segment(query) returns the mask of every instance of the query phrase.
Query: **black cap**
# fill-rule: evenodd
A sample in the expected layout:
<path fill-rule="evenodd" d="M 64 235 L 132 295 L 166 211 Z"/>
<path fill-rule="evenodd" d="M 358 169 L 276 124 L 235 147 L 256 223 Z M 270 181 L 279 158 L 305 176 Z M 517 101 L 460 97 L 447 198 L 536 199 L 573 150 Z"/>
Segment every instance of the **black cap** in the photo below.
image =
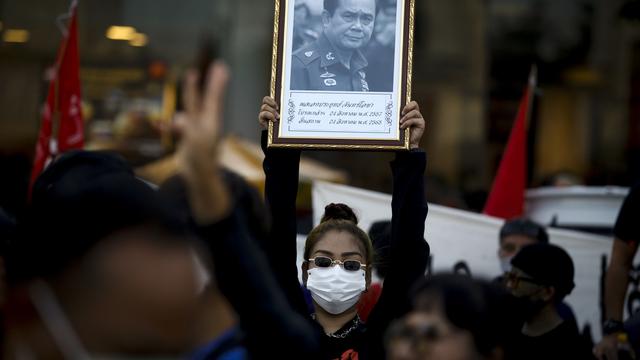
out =
<path fill-rule="evenodd" d="M 25 215 L 18 221 L 19 239 L 12 248 L 8 266 L 8 274 L 13 280 L 32 277 L 53 275 L 84 254 L 102 239 L 121 230 L 143 226 L 166 234 L 183 235 L 184 226 L 150 185 L 135 177 L 131 169 L 120 156 L 103 152 L 74 151 L 61 156 L 40 175 L 34 184 L 32 201 Z"/>
<path fill-rule="evenodd" d="M 557 293 L 556 300 L 560 300 L 571 293 L 574 287 L 574 265 L 572 260 L 568 253 L 560 247 L 550 244 L 543 244 L 539 243 L 523 247 L 514 257 L 511 261 L 512 266 L 516 267 L 521 270 L 541 284 L 554 287 Z"/>

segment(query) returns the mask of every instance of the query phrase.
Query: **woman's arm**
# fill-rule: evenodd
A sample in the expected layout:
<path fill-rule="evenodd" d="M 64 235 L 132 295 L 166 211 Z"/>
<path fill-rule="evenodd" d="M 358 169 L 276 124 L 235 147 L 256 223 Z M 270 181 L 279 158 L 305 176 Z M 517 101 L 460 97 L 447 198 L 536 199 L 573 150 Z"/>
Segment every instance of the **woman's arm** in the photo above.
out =
<path fill-rule="evenodd" d="M 265 183 L 265 200 L 272 219 L 271 231 L 267 243 L 262 245 L 270 262 L 276 278 L 293 307 L 302 314 L 308 315 L 308 309 L 297 277 L 297 235 L 296 202 L 298 187 L 300 151 L 289 149 L 267 149 L 267 133 L 262 131 L 262 148 L 265 154 L 263 165 L 266 178 Z M 277 121 L 279 117 L 275 101 L 269 97 L 264 97 L 259 118 L 260 123 L 265 129 L 269 121 Z"/>
<path fill-rule="evenodd" d="M 242 209 L 235 206 L 216 160 L 222 102 L 227 78 L 226 67 L 217 62 L 210 72 L 208 88 L 204 94 L 199 94 L 197 88 L 197 76 L 191 73 L 187 78 L 184 94 L 188 121 L 183 124 L 183 136 L 179 148 L 179 169 L 186 186 L 186 198 L 199 236 L 204 242 L 212 257 L 215 270 L 215 283 L 236 310 L 250 351 L 257 357 L 278 357 L 286 352 L 293 357 L 317 358 L 320 336 L 307 317 L 293 311 L 275 279 L 263 254 L 247 231 L 248 227 Z M 282 348 L 281 343 L 287 343 L 287 349 Z"/>
<path fill-rule="evenodd" d="M 368 326 L 369 336 L 373 344 L 380 344 L 378 349 L 371 349 L 371 354 L 382 353 L 382 338 L 387 327 L 392 320 L 403 315 L 411 306 L 408 294 L 414 282 L 424 275 L 429 259 L 430 249 L 424 238 L 425 221 L 428 209 L 425 198 L 424 183 L 424 173 L 426 166 L 426 154 L 418 147 L 425 128 L 425 122 L 419 110 L 417 103 L 411 102 L 403 111 L 404 116 L 401 122 L 402 128 L 411 128 L 411 136 L 410 140 L 411 150 L 407 152 L 398 152 L 395 159 L 391 164 L 393 179 L 392 218 L 392 231 L 391 246 L 388 263 L 389 269 L 383 285 L 383 291 L 377 304 L 369 317 Z"/>

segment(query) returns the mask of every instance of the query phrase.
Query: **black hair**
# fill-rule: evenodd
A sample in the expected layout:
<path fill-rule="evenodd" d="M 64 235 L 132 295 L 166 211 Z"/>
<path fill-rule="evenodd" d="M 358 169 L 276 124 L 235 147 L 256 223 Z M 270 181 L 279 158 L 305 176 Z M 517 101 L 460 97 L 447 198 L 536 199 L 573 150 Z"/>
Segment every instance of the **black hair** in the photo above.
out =
<path fill-rule="evenodd" d="M 509 344 L 511 335 L 517 334 L 522 323 L 514 316 L 517 312 L 518 306 L 517 300 L 499 285 L 457 274 L 439 274 L 426 278 L 417 283 L 412 292 L 412 297 L 414 304 L 414 311 L 430 311 L 433 305 L 440 306 L 447 320 L 456 327 L 471 332 L 477 351 L 484 356 L 489 355 L 498 347 L 505 347 Z"/>
<path fill-rule="evenodd" d="M 358 219 L 354 211 L 347 205 L 340 203 L 332 203 L 324 207 L 325 211 L 321 219 L 321 223 L 330 220 L 344 220 L 352 222 L 357 225 L 358 223 Z"/>
<path fill-rule="evenodd" d="M 365 253 L 364 256 L 366 264 L 369 265 L 373 263 L 374 255 L 373 247 L 369 236 L 361 229 L 357 225 L 358 219 L 353 210 L 348 206 L 344 204 L 340 204 L 331 203 L 325 207 L 325 211 L 320 224 L 313 229 L 309 234 L 306 241 L 303 255 L 305 260 L 309 259 L 311 252 L 316 244 L 330 231 L 346 231 L 353 235 L 360 243 Z"/>
<path fill-rule="evenodd" d="M 8 248 L 7 275 L 10 283 L 18 283 L 36 277 L 54 277 L 79 260 L 99 242 L 125 230 L 144 229 L 154 241 L 172 239 L 181 244 L 185 231 L 185 225 L 158 195 L 150 185 L 136 178 L 132 170 L 121 156 L 105 152 L 71 151 L 60 156 L 37 178 L 33 187 L 31 204 L 18 219 L 16 241 Z"/>
<path fill-rule="evenodd" d="M 383 279 L 386 277 L 389 269 L 389 259 L 391 244 L 391 221 L 387 220 L 373 222 L 368 232 L 369 237 L 371 240 L 375 254 L 374 259 L 374 265 L 378 276 Z"/>
<path fill-rule="evenodd" d="M 549 237 L 545 228 L 541 225 L 528 219 L 522 218 L 517 219 L 507 220 L 502 227 L 500 231 L 500 238 L 501 242 L 505 237 L 512 235 L 521 235 L 526 236 L 540 243 L 549 243 Z"/>

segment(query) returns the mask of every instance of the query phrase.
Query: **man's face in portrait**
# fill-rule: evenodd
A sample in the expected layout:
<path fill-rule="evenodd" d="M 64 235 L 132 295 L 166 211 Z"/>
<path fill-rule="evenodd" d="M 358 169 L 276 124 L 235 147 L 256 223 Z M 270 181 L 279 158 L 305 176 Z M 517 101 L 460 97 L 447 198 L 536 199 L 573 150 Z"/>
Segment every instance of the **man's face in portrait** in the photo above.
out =
<path fill-rule="evenodd" d="M 324 32 L 333 45 L 341 50 L 354 50 L 362 48 L 367 45 L 371 37 L 374 26 L 376 7 L 375 0 L 338 0 L 338 6 L 332 16 L 326 9 L 323 13 L 323 18 Z"/>

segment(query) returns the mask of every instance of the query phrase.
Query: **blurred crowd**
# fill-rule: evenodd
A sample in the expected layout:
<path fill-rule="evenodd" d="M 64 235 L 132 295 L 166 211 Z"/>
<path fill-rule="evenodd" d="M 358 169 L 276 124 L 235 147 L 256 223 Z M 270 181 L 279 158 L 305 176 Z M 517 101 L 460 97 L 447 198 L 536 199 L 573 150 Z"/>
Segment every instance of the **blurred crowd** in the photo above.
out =
<path fill-rule="evenodd" d="M 496 279 L 481 279 L 458 273 L 429 273 L 430 241 L 424 238 L 428 210 L 425 194 L 426 155 L 419 145 L 428 132 L 418 101 L 411 102 L 402 110 L 401 127 L 411 129 L 410 151 L 397 152 L 390 166 L 392 190 L 391 220 L 375 223 L 369 230 L 358 227 L 358 215 L 346 204 L 327 204 L 321 222 L 310 231 L 305 242 L 302 267 L 296 265 L 297 215 L 300 150 L 267 148 L 266 126 L 281 119 L 277 102 L 266 96 L 257 112 L 263 142 L 265 183 L 264 198 L 241 177 L 225 169 L 219 162 L 222 114 L 229 70 L 223 62 L 215 61 L 209 68 L 186 72 L 182 92 L 183 111 L 175 119 L 177 175 L 157 184 L 140 180 L 126 161 L 115 153 L 96 151 L 71 151 L 57 156 L 35 180 L 27 209 L 14 218 L 0 210 L 0 307 L 4 325 L 1 334 L 4 359 L 276 359 L 548 359 L 635 359 L 640 349 L 640 320 L 623 318 L 623 306 L 629 281 L 628 275 L 640 241 L 640 186 L 630 190 L 615 224 L 611 261 L 605 280 L 603 339 L 593 339 L 588 328 L 580 329 L 575 313 L 565 299 L 573 291 L 576 276 L 573 261 L 565 249 L 550 243 L 546 228 L 525 218 L 506 220 L 500 231 L 496 264 L 504 274 Z M 371 47 L 394 47 L 396 1 L 381 1 Z M 318 31 L 307 6 L 295 6 L 296 48 L 317 39 Z"/>
<path fill-rule="evenodd" d="M 505 274 L 497 279 L 478 279 L 459 274 L 427 274 L 430 250 L 423 236 L 427 209 L 424 193 L 425 152 L 419 148 L 426 124 L 415 101 L 406 106 L 401 124 L 412 129 L 412 151 L 397 153 L 391 164 L 393 187 L 392 220 L 376 223 L 368 233 L 358 227 L 358 216 L 345 204 L 328 204 L 321 222 L 307 235 L 300 284 L 296 267 L 296 203 L 300 150 L 268 148 L 263 140 L 266 202 L 240 177 L 223 169 L 217 161 L 222 103 L 229 71 L 222 62 L 212 64 L 206 85 L 200 88 L 195 70 L 186 75 L 184 89 L 185 111 L 176 125 L 181 136 L 177 152 L 179 174 L 158 185 L 139 180 L 121 157 L 107 152 L 73 151 L 57 157 L 35 181 L 28 210 L 16 220 L 2 214 L 3 291 L 2 301 L 4 357 L 14 359 L 163 358 L 215 359 L 284 358 L 356 359 L 361 358 L 417 359 L 542 359 L 634 358 L 638 340 L 632 323 L 622 324 L 622 301 L 627 280 L 624 275 L 637 249 L 640 189 L 633 189 L 621 210 L 616 230 L 611 268 L 607 278 L 607 319 L 604 339 L 595 347 L 588 331 L 581 333 L 571 307 L 563 300 L 574 288 L 574 262 L 563 248 L 550 244 L 545 228 L 524 218 L 507 221 L 500 231 L 497 261 Z M 274 99 L 265 96 L 258 119 L 262 126 L 280 118 Z"/>

